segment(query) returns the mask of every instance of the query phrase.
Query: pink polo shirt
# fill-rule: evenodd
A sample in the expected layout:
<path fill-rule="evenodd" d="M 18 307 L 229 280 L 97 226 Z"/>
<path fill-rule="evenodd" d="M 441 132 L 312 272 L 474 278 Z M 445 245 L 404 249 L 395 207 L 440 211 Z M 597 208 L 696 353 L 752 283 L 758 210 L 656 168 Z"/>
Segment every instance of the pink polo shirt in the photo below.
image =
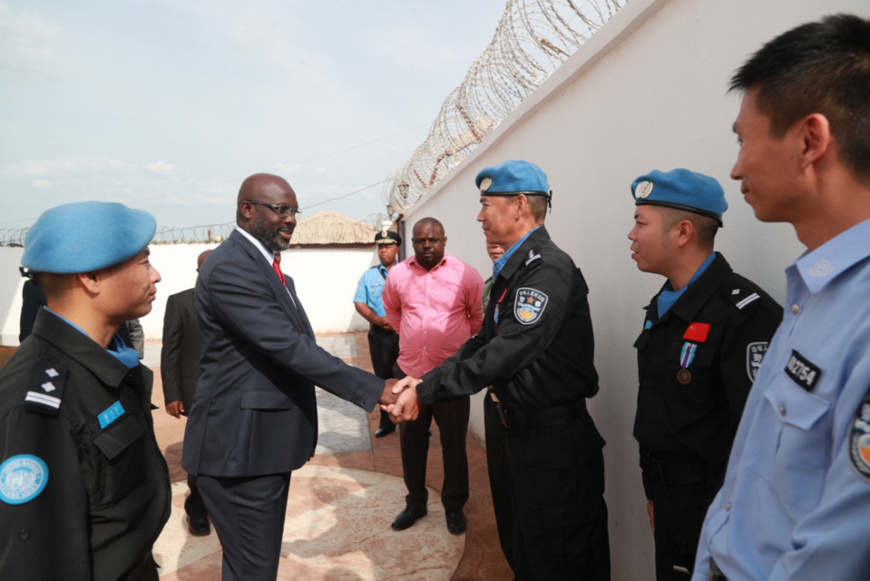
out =
<path fill-rule="evenodd" d="M 387 318 L 400 337 L 400 352 L 398 363 L 402 370 L 410 376 L 419 378 L 454 354 L 461 345 L 480 330 L 483 316 L 481 302 L 483 279 L 476 270 L 458 259 L 445 253 L 441 262 L 430 271 L 422 267 L 414 255 L 392 268 L 386 280 L 382 295 Z"/>

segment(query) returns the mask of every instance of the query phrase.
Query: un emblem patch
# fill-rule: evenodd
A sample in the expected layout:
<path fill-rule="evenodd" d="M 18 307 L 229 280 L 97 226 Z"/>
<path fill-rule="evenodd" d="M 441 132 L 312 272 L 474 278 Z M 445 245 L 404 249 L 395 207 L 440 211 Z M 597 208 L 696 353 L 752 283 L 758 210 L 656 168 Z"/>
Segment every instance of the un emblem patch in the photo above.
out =
<path fill-rule="evenodd" d="M 44 489 L 48 479 L 48 468 L 43 460 L 35 456 L 27 454 L 21 454 L 9 458 L 0 465 L 0 501 L 14 505 L 25 503 L 37 497 Z"/>
<path fill-rule="evenodd" d="M 870 394 L 868 394 L 863 401 L 859 408 L 851 428 L 849 445 L 850 461 L 854 470 L 866 481 L 870 481 Z"/>
<path fill-rule="evenodd" d="M 754 342 L 747 345 L 747 361 L 746 359 L 747 372 L 750 380 L 754 382 L 762 363 L 764 357 L 768 349 L 769 343 L 767 342 Z"/>
<path fill-rule="evenodd" d="M 531 288 L 521 288 L 517 290 L 514 306 L 514 313 L 516 318 L 521 324 L 530 325 L 538 321 L 542 316 L 548 300 L 548 296 L 542 292 Z"/>

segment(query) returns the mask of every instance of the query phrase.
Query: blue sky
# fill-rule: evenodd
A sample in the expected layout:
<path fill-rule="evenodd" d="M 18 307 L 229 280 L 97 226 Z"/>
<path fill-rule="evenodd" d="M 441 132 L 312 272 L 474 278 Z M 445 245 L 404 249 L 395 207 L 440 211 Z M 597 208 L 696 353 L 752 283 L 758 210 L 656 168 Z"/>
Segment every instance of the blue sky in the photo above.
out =
<path fill-rule="evenodd" d="M 112 200 L 153 212 L 160 226 L 191 226 L 232 221 L 238 184 L 249 174 L 265 170 L 284 176 L 294 186 L 305 217 L 325 208 L 363 220 L 383 209 L 380 185 L 333 203 L 311 206 L 380 182 L 398 168 L 422 142 L 442 103 L 491 40 L 505 0 L 458 1 L 249 0 L 242 2 L 195 0 L 0 0 L 0 229 L 27 227 L 46 209 L 67 201 Z"/>

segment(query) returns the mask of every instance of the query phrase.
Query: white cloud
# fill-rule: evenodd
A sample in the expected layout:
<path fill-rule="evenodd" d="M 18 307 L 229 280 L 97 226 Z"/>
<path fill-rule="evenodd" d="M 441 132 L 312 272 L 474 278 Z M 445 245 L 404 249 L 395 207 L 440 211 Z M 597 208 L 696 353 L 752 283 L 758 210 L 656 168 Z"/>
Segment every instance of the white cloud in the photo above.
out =
<path fill-rule="evenodd" d="M 54 189 L 53 185 L 50 181 L 42 179 L 34 179 L 31 186 L 35 189 Z"/>
<path fill-rule="evenodd" d="M 147 168 L 153 172 L 162 175 L 168 175 L 172 173 L 176 168 L 172 165 L 162 161 L 158 161 L 153 163 L 147 164 Z"/>
<path fill-rule="evenodd" d="M 4 0 L 0 0 L 0 73 L 4 73 L 23 76 L 35 76 L 46 73 L 50 64 L 58 58 L 61 35 L 61 28 L 53 23 L 19 8 L 14 8 Z"/>

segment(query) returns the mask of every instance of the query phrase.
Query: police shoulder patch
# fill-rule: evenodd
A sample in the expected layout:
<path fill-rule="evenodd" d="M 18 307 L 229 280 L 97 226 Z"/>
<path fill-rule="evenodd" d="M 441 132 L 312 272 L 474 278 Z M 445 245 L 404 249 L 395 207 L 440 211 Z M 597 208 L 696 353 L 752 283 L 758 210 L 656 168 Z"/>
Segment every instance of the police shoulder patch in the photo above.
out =
<path fill-rule="evenodd" d="M 537 322 L 541 317 L 548 301 L 548 296 L 542 292 L 532 288 L 519 288 L 517 291 L 514 304 L 514 313 L 518 322 L 525 325 L 530 325 Z"/>
<path fill-rule="evenodd" d="M 857 412 L 850 429 L 849 442 L 849 446 L 850 462 L 853 468 L 864 481 L 870 482 L 870 391 L 868 391 Z"/>
<path fill-rule="evenodd" d="M 754 382 L 756 378 L 764 357 L 768 349 L 769 343 L 767 342 L 752 342 L 747 345 L 746 364 L 747 371 L 750 381 Z"/>
<path fill-rule="evenodd" d="M 26 454 L 20 454 L 6 459 L 0 466 L 0 501 L 12 505 L 23 504 L 39 496 L 47 484 L 49 472 L 45 462 L 37 456 Z"/>

